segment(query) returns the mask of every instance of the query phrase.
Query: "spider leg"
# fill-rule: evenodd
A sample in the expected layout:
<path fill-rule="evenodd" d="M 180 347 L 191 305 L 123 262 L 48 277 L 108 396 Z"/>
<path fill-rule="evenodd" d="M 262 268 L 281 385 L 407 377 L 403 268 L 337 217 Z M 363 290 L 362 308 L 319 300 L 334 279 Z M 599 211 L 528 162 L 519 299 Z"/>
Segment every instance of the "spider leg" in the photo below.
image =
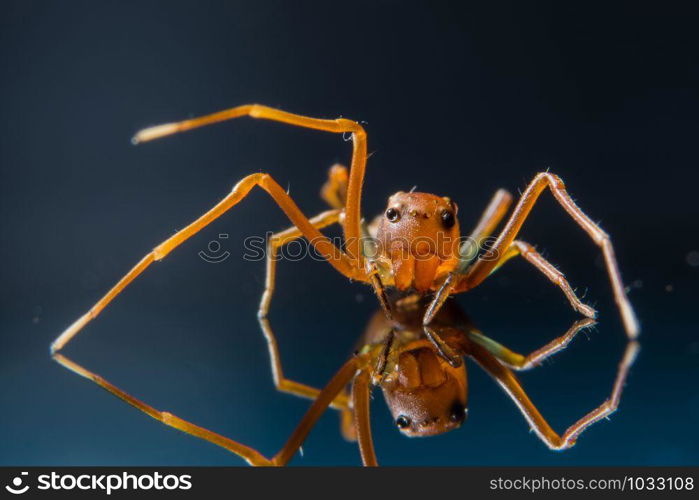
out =
<path fill-rule="evenodd" d="M 79 365 L 61 354 L 55 354 L 54 359 L 67 368 L 82 376 L 91 380 L 104 389 L 148 415 L 164 424 L 217 445 L 241 457 L 251 465 L 257 466 L 284 465 L 288 463 L 299 448 L 318 419 L 331 403 L 335 397 L 354 376 L 358 366 L 358 358 L 353 358 L 346 362 L 319 394 L 286 443 L 276 455 L 270 459 L 264 457 L 261 453 L 254 449 L 190 422 L 165 411 L 160 411 L 132 396 L 103 378 Z"/>
<path fill-rule="evenodd" d="M 573 424 L 561 435 L 557 434 L 551 427 L 531 401 L 515 376 L 512 371 L 502 364 L 486 349 L 478 344 L 473 344 L 469 353 L 485 371 L 489 373 L 499 384 L 518 407 L 540 439 L 552 450 L 562 450 L 572 447 L 581 433 L 588 427 L 611 414 L 617 409 L 623 388 L 629 369 L 633 363 L 640 347 L 636 341 L 629 341 L 619 366 L 611 394 L 607 400 Z"/>
<path fill-rule="evenodd" d="M 267 318 L 276 282 L 277 254 L 281 247 L 303 236 L 297 227 L 292 227 L 271 236 L 267 245 L 266 276 L 265 290 L 261 300 L 258 312 L 258 317 L 261 328 L 267 341 L 273 378 L 277 390 L 310 399 L 315 399 L 320 391 L 313 387 L 289 379 L 284 376 L 281 359 L 278 348 L 278 343 L 268 318 Z M 317 230 L 342 221 L 344 205 L 346 198 L 348 177 L 346 167 L 336 164 L 329 169 L 328 178 L 321 191 L 321 197 L 335 210 L 329 210 L 314 217 L 309 220 Z M 335 399 L 331 406 L 336 409 L 341 410 L 341 432 L 348 441 L 356 441 L 356 434 L 354 430 L 354 418 L 347 393 L 344 389 Z"/>
<path fill-rule="evenodd" d="M 442 285 L 437 291 L 423 318 L 423 327 L 425 334 L 442 357 L 454 367 L 460 366 L 462 359 L 442 340 L 437 332 L 429 326 L 443 304 L 453 291 L 458 281 L 456 277 L 465 271 L 478 254 L 481 244 L 494 230 L 507 212 L 512 200 L 510 193 L 503 189 L 499 189 L 492 198 L 471 234 L 461 245 L 459 251 L 459 263 L 455 271 L 449 274 Z"/>
<path fill-rule="evenodd" d="M 309 221 L 282 187 L 268 174 L 259 173 L 250 175 L 241 180 L 225 198 L 198 219 L 163 242 L 147 255 L 133 268 L 100 300 L 85 314 L 63 332 L 51 345 L 51 354 L 57 352 L 79 332 L 86 324 L 97 316 L 118 294 L 155 261 L 161 260 L 177 247 L 240 202 L 256 185 L 265 190 L 274 200 L 299 230 L 322 256 L 339 272 L 351 279 L 366 280 L 365 273 L 360 269 L 354 266 L 352 261 Z"/>
<path fill-rule="evenodd" d="M 380 274 L 375 260 L 371 254 L 374 249 L 371 245 L 375 240 L 375 234 L 372 234 L 371 228 L 363 220 L 359 222 L 362 236 L 362 247 L 360 251 L 364 256 L 366 260 L 365 265 L 369 280 L 386 315 L 390 320 L 392 317 L 392 313 L 385 287 L 381 280 Z M 348 173 L 347 168 L 339 164 L 335 164 L 330 169 L 328 175 L 328 179 L 321 189 L 321 196 L 331 207 L 344 210 L 347 202 L 348 178 Z M 344 224 L 344 211 L 339 218 L 340 223 Z"/>
<path fill-rule="evenodd" d="M 423 330 L 425 335 L 436 349 L 440 356 L 448 362 L 454 368 L 461 366 L 463 362 L 462 358 L 449 347 L 435 330 L 430 325 L 432 321 L 452 292 L 456 282 L 455 273 L 450 273 L 435 294 L 423 317 Z"/>
<path fill-rule="evenodd" d="M 439 355 L 449 363 L 452 367 L 457 368 L 463 363 L 461 356 L 444 341 L 438 331 L 430 325 L 423 324 L 423 330 L 427 338 L 436 349 Z"/>
<path fill-rule="evenodd" d="M 469 237 L 463 242 L 460 248 L 459 265 L 457 269 L 458 274 L 463 272 L 478 254 L 483 241 L 491 235 L 506 213 L 512 201 L 512 195 L 507 191 L 503 189 L 499 189 L 495 193 Z"/>
<path fill-rule="evenodd" d="M 507 223 L 494 244 L 489 255 L 478 259 L 459 280 L 459 284 L 455 286 L 455 291 L 464 291 L 474 287 L 481 283 L 498 264 L 500 258 L 506 254 L 541 193 L 548 187 L 555 198 L 568 213 L 588 234 L 592 239 L 602 250 L 617 305 L 620 311 L 627 334 L 631 339 L 637 337 L 639 330 L 639 325 L 632 307 L 626 295 L 610 237 L 578 207 L 567 192 L 563 182 L 559 177 L 547 172 L 538 174 L 525 190 Z"/>
<path fill-rule="evenodd" d="M 267 269 L 265 289 L 259 306 L 258 315 L 260 326 L 267 342 L 273 379 L 277 390 L 310 399 L 315 399 L 318 395 L 320 390 L 289 379 L 284 376 L 281 359 L 275 334 L 267 317 L 271 301 L 275 288 L 278 250 L 285 245 L 303 236 L 298 228 L 292 227 L 271 236 L 268 242 L 266 265 Z M 311 224 L 317 229 L 321 229 L 338 222 L 341 214 L 341 209 L 334 209 L 322 213 L 311 219 Z M 332 403 L 333 408 L 349 412 L 349 401 L 346 393 L 342 391 Z"/>
<path fill-rule="evenodd" d="M 481 332 L 476 330 L 469 330 L 467 334 L 470 340 L 477 343 L 486 349 L 493 355 L 513 369 L 521 371 L 530 369 L 540 365 L 543 360 L 566 348 L 567 346 L 579 332 L 586 328 L 591 327 L 597 323 L 588 317 L 577 321 L 567 330 L 565 334 L 555 339 L 538 349 L 525 356 L 521 354 L 514 352 L 490 338 L 486 336 Z"/>
<path fill-rule="evenodd" d="M 528 243 L 521 240 L 514 240 L 505 254 L 498 262 L 496 266 L 491 272 L 491 274 L 496 271 L 507 261 L 516 256 L 521 256 L 541 272 L 553 283 L 560 288 L 570 303 L 574 310 L 589 318 L 595 318 L 597 313 L 595 309 L 583 303 L 577 296 L 564 275 L 549 262 Z"/>
<path fill-rule="evenodd" d="M 346 213 L 343 228 L 348 255 L 358 269 L 363 270 L 363 255 L 361 251 L 361 193 L 367 158 L 367 147 L 366 134 L 362 126 L 354 121 L 340 118 L 336 119 L 318 119 L 295 114 L 257 104 L 249 104 L 240 106 L 197 118 L 155 126 L 140 131 L 132 138 L 135 144 L 159 138 L 176 133 L 244 116 L 280 122 L 295 126 L 340 134 L 351 133 L 353 144 L 353 152 L 346 194 Z"/>
<path fill-rule="evenodd" d="M 347 193 L 349 178 L 347 168 L 340 164 L 334 164 L 329 170 L 328 175 L 328 179 L 321 189 L 321 198 L 331 207 L 337 209 L 345 209 L 347 201 Z"/>
<path fill-rule="evenodd" d="M 371 433 L 370 418 L 370 375 L 366 369 L 361 371 L 355 376 L 352 386 L 352 397 L 355 419 L 355 427 L 358 437 L 358 442 L 363 464 L 366 466 L 378 466 Z"/>

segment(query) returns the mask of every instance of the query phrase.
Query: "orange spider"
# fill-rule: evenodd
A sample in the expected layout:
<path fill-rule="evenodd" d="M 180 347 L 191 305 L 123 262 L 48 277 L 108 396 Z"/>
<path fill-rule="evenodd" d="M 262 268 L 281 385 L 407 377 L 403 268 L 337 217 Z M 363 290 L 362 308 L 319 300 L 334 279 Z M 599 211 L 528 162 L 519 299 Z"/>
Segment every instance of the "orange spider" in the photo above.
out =
<path fill-rule="evenodd" d="M 51 345 L 51 356 L 64 366 L 89 379 L 159 421 L 216 444 L 240 456 L 253 465 L 284 465 L 292 458 L 321 414 L 330 406 L 341 411 L 343 435 L 358 440 L 364 465 L 377 465 L 369 423 L 369 393 L 371 384 L 381 386 L 398 428 L 407 436 L 429 436 L 458 427 L 466 417 L 467 382 L 462 357 L 471 356 L 508 392 L 540 438 L 552 449 L 568 449 L 585 428 L 616 410 L 625 378 L 638 350 L 638 323 L 625 292 L 609 236 L 572 201 L 559 177 L 547 172 L 539 173 L 527 187 L 504 226 L 485 253 L 480 250 L 483 242 L 490 236 L 508 211 L 512 198 L 505 190 L 498 190 L 468 239 L 461 239 L 456 204 L 448 198 L 425 193 L 399 192 L 390 197 L 384 214 L 368 225 L 361 217 L 361 193 L 367 157 L 366 132 L 355 120 L 310 118 L 259 105 L 244 105 L 203 117 L 143 129 L 132 139 L 135 144 L 229 119 L 248 116 L 339 134 L 352 134 L 353 154 L 349 171 L 340 165 L 333 166 L 321 193 L 332 209 L 308 219 L 286 192 L 269 174 L 257 173 L 243 178 L 219 204 L 152 250 L 85 314 L 66 329 Z M 268 344 L 274 381 L 279 390 L 314 400 L 310 408 L 282 450 L 269 460 L 256 450 L 145 404 L 58 352 L 142 272 L 240 202 L 256 185 L 266 191 L 290 219 L 294 227 L 274 235 L 268 242 L 266 288 L 257 314 Z M 570 427 L 561 437 L 550 427 L 527 396 L 510 369 L 528 369 L 566 346 L 578 331 L 594 323 L 595 310 L 580 301 L 563 275 L 527 243 L 515 238 L 539 196 L 547 187 L 573 220 L 585 230 L 602 251 L 616 301 L 630 342 L 621 361 L 610 398 Z M 284 377 L 276 340 L 267 316 L 275 284 L 276 253 L 281 246 L 304 236 L 324 259 L 347 278 L 369 284 L 375 290 L 382 308 L 365 333 L 360 349 L 347 361 L 322 391 Z M 575 323 L 566 334 L 527 356 L 516 354 L 473 328 L 453 303 L 444 304 L 449 296 L 475 288 L 505 262 L 519 254 L 560 288 L 574 309 L 588 318 Z M 337 222 L 343 230 L 344 245 L 341 249 L 319 231 Z M 351 381 L 351 395 L 344 389 Z"/>

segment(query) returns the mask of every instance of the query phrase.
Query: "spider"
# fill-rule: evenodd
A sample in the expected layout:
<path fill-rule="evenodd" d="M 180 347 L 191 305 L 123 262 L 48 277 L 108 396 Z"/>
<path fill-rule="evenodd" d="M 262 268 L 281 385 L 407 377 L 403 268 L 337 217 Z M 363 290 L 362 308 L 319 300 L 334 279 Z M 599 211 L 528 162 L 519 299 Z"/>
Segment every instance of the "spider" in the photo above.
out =
<path fill-rule="evenodd" d="M 351 135 L 353 151 L 350 168 L 333 165 L 320 194 L 332 209 L 308 219 L 288 194 L 269 174 L 257 173 L 245 177 L 212 209 L 153 249 L 85 314 L 72 324 L 51 344 L 51 356 L 65 367 L 85 377 L 162 423 L 223 447 L 254 465 L 284 465 L 290 461 L 322 413 L 330 406 L 340 411 L 343 436 L 357 440 L 364 465 L 377 465 L 369 422 L 369 393 L 372 385 L 381 387 L 399 431 L 408 436 L 430 436 L 459 427 L 466 417 L 467 382 L 463 357 L 473 358 L 509 394 L 540 439 L 553 450 L 569 449 L 583 430 L 616 410 L 627 373 L 638 351 L 639 326 L 625 291 L 609 236 L 575 204 L 558 176 L 542 171 L 528 185 L 496 238 L 489 238 L 508 212 L 513 197 L 503 189 L 497 191 L 468 239 L 461 239 L 456 204 L 448 198 L 420 192 L 398 192 L 390 197 L 384 214 L 367 224 L 361 216 L 361 194 L 367 158 L 367 134 L 359 123 L 346 119 L 317 119 L 255 104 L 240 106 L 198 118 L 146 128 L 133 136 L 134 145 L 190 129 L 245 116 L 328 132 Z M 294 225 L 268 240 L 266 284 L 257 315 L 268 345 L 273 379 L 278 390 L 313 400 L 311 406 L 283 448 L 271 459 L 254 449 L 144 403 L 58 352 L 89 322 L 97 316 L 137 276 L 244 199 L 256 185 L 268 193 Z M 629 342 L 619 366 L 610 398 L 559 435 L 552 429 L 533 404 L 511 370 L 529 369 L 563 348 L 581 330 L 595 323 L 596 311 L 578 298 L 564 276 L 529 244 L 516 237 L 541 193 L 546 189 L 600 248 Z M 372 320 L 359 348 L 321 391 L 284 377 L 277 342 L 267 317 L 275 285 L 276 255 L 281 247 L 303 236 L 334 269 L 351 280 L 366 283 L 374 289 L 382 311 Z M 449 296 L 473 289 L 511 258 L 522 256 L 561 290 L 573 308 L 585 317 L 574 324 L 564 335 L 526 356 L 515 353 L 471 327 Z M 319 230 L 338 223 L 343 231 L 343 248 L 337 246 Z M 486 240 L 491 240 L 486 252 L 481 248 Z"/>

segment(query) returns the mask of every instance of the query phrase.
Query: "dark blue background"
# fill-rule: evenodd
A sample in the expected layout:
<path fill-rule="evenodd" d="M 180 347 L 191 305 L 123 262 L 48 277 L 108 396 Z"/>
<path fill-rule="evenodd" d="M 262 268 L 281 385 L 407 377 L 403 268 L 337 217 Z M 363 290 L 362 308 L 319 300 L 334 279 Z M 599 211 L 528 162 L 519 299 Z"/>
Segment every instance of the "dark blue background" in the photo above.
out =
<path fill-rule="evenodd" d="M 350 146 L 334 135 L 246 119 L 133 148 L 128 140 L 138 128 L 255 101 L 314 116 L 366 120 L 371 156 L 366 182 L 364 214 L 382 211 L 388 194 L 413 187 L 451 197 L 459 204 L 461 225 L 470 228 L 497 187 L 521 190 L 537 171 L 548 168 L 562 176 L 579 204 L 612 234 L 629 293 L 643 324 L 641 356 L 630 375 L 619 412 L 586 432 L 572 451 L 548 452 L 501 390 L 474 365 L 470 371 L 470 419 L 460 430 L 429 439 L 406 439 L 395 430 L 379 392 L 375 392 L 372 419 L 381 464 L 445 464 L 699 464 L 696 309 L 698 268 L 690 266 L 688 254 L 699 249 L 696 195 L 699 69 L 696 18 L 688 9 L 629 2 L 590 8 L 589 3 L 457 2 L 51 2 L 4 2 L 0 30 L 0 127 L 0 338 L 0 464 L 243 464 L 241 460 L 216 447 L 163 426 L 49 360 L 48 344 L 151 248 L 218 201 L 243 175 L 260 170 L 273 174 L 309 215 L 324 208 L 317 194 L 329 164 L 349 160 Z M 254 192 L 247 201 L 141 277 L 69 346 L 65 353 L 146 401 L 273 455 L 308 407 L 308 402 L 275 392 L 255 314 L 264 278 L 264 263 L 242 261 L 242 238 L 284 228 L 288 222 L 263 192 Z M 521 234 L 549 257 L 601 312 L 600 326 L 543 367 L 522 375 L 523 384 L 553 426 L 561 431 L 607 397 L 625 341 L 597 248 L 546 194 Z M 325 264 L 307 261 L 281 264 L 272 314 L 289 377 L 322 386 L 346 358 L 377 303 L 368 288 L 348 282 Z M 514 261 L 481 287 L 457 300 L 485 333 L 516 349 L 529 351 L 563 332 L 576 317 L 557 289 L 522 261 Z M 356 445 L 343 442 L 332 411 L 321 420 L 293 464 L 360 464 Z M 206 264 L 196 254 L 221 232 L 232 235 L 222 244 L 233 256 L 220 265 Z"/>

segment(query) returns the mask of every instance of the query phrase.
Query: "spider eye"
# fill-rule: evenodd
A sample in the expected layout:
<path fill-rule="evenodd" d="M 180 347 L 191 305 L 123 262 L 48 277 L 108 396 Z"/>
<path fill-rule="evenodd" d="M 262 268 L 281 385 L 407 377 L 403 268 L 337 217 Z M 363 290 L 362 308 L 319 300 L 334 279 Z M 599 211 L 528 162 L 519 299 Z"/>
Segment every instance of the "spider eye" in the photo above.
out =
<path fill-rule="evenodd" d="M 452 407 L 449 418 L 452 422 L 456 423 L 461 422 L 465 419 L 467 410 L 460 402 L 455 402 Z"/>
<path fill-rule="evenodd" d="M 404 415 L 400 415 L 396 420 L 395 422 L 397 426 L 401 429 L 404 429 L 410 426 L 410 419 Z"/>
<path fill-rule="evenodd" d="M 400 219 L 400 215 L 399 211 L 394 208 L 388 208 L 385 215 L 390 222 L 396 222 Z"/>
<path fill-rule="evenodd" d="M 447 210 L 443 210 L 441 214 L 441 218 L 443 225 L 446 229 L 449 229 L 453 227 L 455 223 L 455 219 L 454 215 L 451 211 Z"/>

